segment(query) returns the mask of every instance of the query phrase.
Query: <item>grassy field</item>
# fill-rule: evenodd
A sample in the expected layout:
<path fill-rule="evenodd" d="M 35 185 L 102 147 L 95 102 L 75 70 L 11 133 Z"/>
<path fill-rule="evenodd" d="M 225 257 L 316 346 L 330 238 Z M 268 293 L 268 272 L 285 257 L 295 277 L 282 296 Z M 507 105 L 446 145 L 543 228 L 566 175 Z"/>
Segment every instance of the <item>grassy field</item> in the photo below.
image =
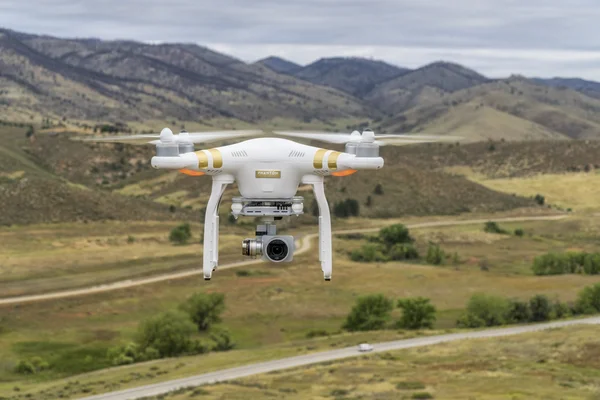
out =
<path fill-rule="evenodd" d="M 370 293 L 381 293 L 393 298 L 412 296 L 428 296 L 439 309 L 436 330 L 454 329 L 456 320 L 472 293 L 483 292 L 526 299 L 539 292 L 566 301 L 573 300 L 582 288 L 598 282 L 599 278 L 592 276 L 535 277 L 529 271 L 530 260 L 536 255 L 560 248 L 593 248 L 598 236 L 598 217 L 581 218 L 574 215 L 564 220 L 515 223 L 501 223 L 501 227 L 510 231 L 518 227 L 524 229 L 525 235 L 520 238 L 510 235 L 495 235 L 484 233 L 481 225 L 422 229 L 412 231 L 421 250 L 430 239 L 438 242 L 444 250 L 460 253 L 459 265 L 436 266 L 396 262 L 363 264 L 350 261 L 347 252 L 367 242 L 366 238 L 358 239 L 340 238 L 335 241 L 334 281 L 324 283 L 313 251 L 298 257 L 293 263 L 280 266 L 260 264 L 246 268 L 250 276 L 239 276 L 236 270 L 218 271 L 211 283 L 205 283 L 200 276 L 80 297 L 0 308 L 0 396 L 35 393 L 45 388 L 55 394 L 70 382 L 79 382 L 73 396 L 83 390 L 105 391 L 175 376 L 183 376 L 251 361 L 269 359 L 330 346 L 326 340 L 351 346 L 366 338 L 340 334 L 343 321 L 358 296 Z M 159 312 L 175 308 L 189 295 L 197 291 L 220 292 L 226 295 L 226 309 L 221 326 L 230 331 L 238 348 L 232 352 L 160 361 L 127 367 L 128 379 L 115 370 L 92 371 L 110 366 L 105 354 L 109 348 L 132 340 L 140 321 Z M 30 377 L 24 377 L 11 371 L 18 360 L 39 356 L 53 364 L 52 370 Z M 404 337 L 407 333 L 391 330 L 366 334 L 370 341 L 387 340 Z M 366 227 L 374 221 L 351 220 L 334 228 Z M 307 340 L 307 334 L 315 330 L 325 331 L 332 337 Z M 121 244 L 109 247 L 107 253 L 132 244 L 123 243 L 125 236 L 120 231 Z M 481 270 L 480 263 L 483 258 L 487 259 L 488 271 Z M 75 232 L 64 227 L 63 237 L 71 235 L 76 238 Z M 109 235 L 110 228 L 96 232 L 98 236 Z M 52 231 L 39 228 L 39 235 L 50 235 Z M 154 366 L 167 373 L 156 375 Z M 144 231 L 153 229 L 140 225 L 136 228 Z M 419 222 L 414 217 L 403 222 Z M 165 243 L 162 251 L 171 252 Z M 180 362 L 188 366 L 175 368 Z M 400 317 L 397 309 L 392 316 Z"/>
<path fill-rule="evenodd" d="M 600 377 L 599 365 L 600 341 L 597 336 L 597 327 L 571 327 L 515 336 L 510 338 L 478 339 L 370 355 L 308 367 L 255 376 L 219 384 L 190 389 L 152 399 L 186 400 L 191 399 L 379 399 L 508 399 L 596 399 L 599 393 Z"/>
<path fill-rule="evenodd" d="M 514 193 L 525 196 L 533 196 L 540 194 L 544 196 L 547 203 L 565 209 L 571 208 L 580 211 L 584 211 L 597 210 L 600 203 L 600 174 L 593 172 L 591 173 L 551 174 L 538 175 L 529 178 L 525 178 L 482 180 L 478 180 L 477 182 L 491 189 L 509 193 Z"/>
<path fill-rule="evenodd" d="M 198 224 L 191 224 L 193 236 L 188 245 L 175 245 L 169 241 L 169 231 L 181 223 L 175 222 L 141 222 L 127 223 L 115 221 L 108 221 L 104 223 L 67 223 L 52 225 L 17 226 L 0 230 L 0 273 L 2 285 L 2 297 L 46 292 L 92 285 L 168 272 L 201 267 L 203 250 L 199 240 L 202 227 Z M 243 228 L 232 225 L 223 224 L 221 239 L 222 262 L 239 259 L 238 255 Z"/>

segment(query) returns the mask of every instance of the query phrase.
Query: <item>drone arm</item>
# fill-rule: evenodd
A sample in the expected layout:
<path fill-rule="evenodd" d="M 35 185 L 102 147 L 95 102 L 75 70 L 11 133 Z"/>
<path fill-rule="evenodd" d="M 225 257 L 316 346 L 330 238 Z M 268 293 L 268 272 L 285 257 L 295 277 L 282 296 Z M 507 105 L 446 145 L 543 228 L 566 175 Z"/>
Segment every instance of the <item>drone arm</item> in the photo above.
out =
<path fill-rule="evenodd" d="M 358 157 L 352 154 L 346 154 L 342 153 L 338 158 L 337 163 L 338 169 L 379 169 L 383 167 L 384 163 L 384 159 L 381 157 Z"/>
<path fill-rule="evenodd" d="M 189 153 L 184 153 L 177 156 L 156 156 L 152 157 L 151 162 L 152 167 L 156 169 L 182 169 L 186 168 L 193 169 L 197 169 L 199 162 L 198 157 L 195 153 L 191 152 Z"/>
<path fill-rule="evenodd" d="M 325 280 L 330 280 L 332 273 L 332 239 L 330 210 L 328 204 L 325 194 L 323 176 L 308 175 L 303 177 L 303 184 L 312 184 L 314 194 L 318 205 L 319 211 L 319 258 L 324 276 Z"/>
<path fill-rule="evenodd" d="M 210 281 L 213 270 L 217 267 L 218 263 L 219 224 L 219 218 L 218 211 L 222 196 L 228 184 L 234 183 L 233 177 L 229 175 L 218 175 L 213 177 L 212 190 L 206 209 L 204 229 L 203 271 L 204 279 Z"/>

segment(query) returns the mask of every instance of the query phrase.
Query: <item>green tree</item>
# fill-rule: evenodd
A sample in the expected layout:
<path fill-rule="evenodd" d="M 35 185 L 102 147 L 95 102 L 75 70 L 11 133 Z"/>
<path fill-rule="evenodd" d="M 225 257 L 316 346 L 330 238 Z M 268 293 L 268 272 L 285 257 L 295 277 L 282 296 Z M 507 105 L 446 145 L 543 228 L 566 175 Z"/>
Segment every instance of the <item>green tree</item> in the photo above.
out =
<path fill-rule="evenodd" d="M 408 228 L 402 224 L 394 224 L 380 229 L 379 236 L 380 240 L 388 247 L 391 247 L 396 244 L 401 243 L 413 243 L 414 239 L 410 235 Z"/>
<path fill-rule="evenodd" d="M 433 325 L 436 320 L 436 307 L 430 303 L 430 299 L 422 297 L 399 299 L 397 303 L 397 306 L 402 309 L 403 313 L 401 318 L 398 322 L 398 327 L 406 329 L 410 329 L 433 328 Z"/>
<path fill-rule="evenodd" d="M 350 257 L 352 261 L 361 262 L 385 262 L 389 260 L 383 252 L 380 245 L 372 243 L 368 243 L 363 245 L 360 249 L 355 249 L 350 253 Z"/>
<path fill-rule="evenodd" d="M 536 194 L 536 197 L 535 195 L 534 199 L 538 205 L 544 205 L 545 203 L 545 197 L 539 194 Z"/>
<path fill-rule="evenodd" d="M 390 314 L 393 309 L 393 301 L 382 294 L 374 294 L 357 298 L 357 303 L 353 307 L 342 328 L 351 331 L 360 331 L 379 330 L 385 327 L 390 318 Z"/>
<path fill-rule="evenodd" d="M 221 315 L 225 309 L 225 295 L 222 293 L 204 293 L 200 292 L 194 294 L 190 297 L 179 307 L 186 312 L 197 327 L 198 331 L 207 331 L 211 326 L 213 324 L 221 322 Z"/>
<path fill-rule="evenodd" d="M 516 228 L 514 232 L 515 236 L 521 237 L 524 236 L 524 230 L 520 228 Z"/>
<path fill-rule="evenodd" d="M 509 302 L 505 299 L 501 297 L 482 293 L 477 293 L 472 296 L 467 304 L 466 317 L 465 321 L 482 321 L 485 326 L 491 326 L 502 325 L 506 323 L 506 318 L 509 308 Z"/>
<path fill-rule="evenodd" d="M 345 202 L 347 211 L 349 216 L 358 216 L 360 211 L 360 205 L 358 201 L 354 199 L 346 199 Z"/>
<path fill-rule="evenodd" d="M 157 350 L 161 357 L 168 357 L 180 355 L 189 352 L 192 344 L 191 336 L 196 329 L 193 323 L 185 313 L 177 311 L 167 311 L 142 322 L 138 329 L 137 342 L 141 351 L 145 351 L 149 347 Z"/>
<path fill-rule="evenodd" d="M 531 312 L 530 307 L 528 302 L 517 300 L 509 300 L 509 304 L 506 319 L 507 323 L 523 323 L 531 321 Z"/>
<path fill-rule="evenodd" d="M 549 299 L 544 295 L 534 295 L 530 300 L 529 305 L 531 312 L 531 322 L 538 322 L 550 320 L 550 316 L 552 309 Z"/>
<path fill-rule="evenodd" d="M 212 333 L 211 338 L 215 343 L 213 347 L 213 351 L 227 351 L 232 349 L 235 347 L 235 343 L 231 340 L 230 333 L 226 330 L 219 330 Z"/>
<path fill-rule="evenodd" d="M 576 309 L 578 313 L 587 314 L 591 314 L 600 312 L 600 283 L 594 284 L 596 285 L 586 287 L 579 292 L 578 298 L 576 304 Z"/>
<path fill-rule="evenodd" d="M 179 244 L 186 244 L 190 240 L 191 236 L 191 228 L 189 223 L 185 223 L 173 229 L 170 233 L 169 240 L 174 243 Z"/>
<path fill-rule="evenodd" d="M 440 265 L 445 263 L 446 256 L 444 251 L 436 244 L 430 242 L 428 249 L 426 257 L 426 262 L 433 265 Z"/>
<path fill-rule="evenodd" d="M 404 243 L 398 243 L 391 247 L 388 252 L 388 256 L 390 260 L 396 260 L 394 261 L 404 260 L 417 259 L 419 258 L 419 254 L 416 248 L 412 244 Z"/>
<path fill-rule="evenodd" d="M 567 303 L 563 303 L 557 300 L 552 304 L 552 310 L 551 312 L 550 319 L 558 319 L 562 318 L 567 317 L 572 314 L 571 313 L 571 308 Z"/>
<path fill-rule="evenodd" d="M 504 229 L 500 228 L 500 226 L 494 221 L 489 221 L 485 223 L 484 227 L 484 231 L 488 233 L 505 234 L 507 233 Z"/>

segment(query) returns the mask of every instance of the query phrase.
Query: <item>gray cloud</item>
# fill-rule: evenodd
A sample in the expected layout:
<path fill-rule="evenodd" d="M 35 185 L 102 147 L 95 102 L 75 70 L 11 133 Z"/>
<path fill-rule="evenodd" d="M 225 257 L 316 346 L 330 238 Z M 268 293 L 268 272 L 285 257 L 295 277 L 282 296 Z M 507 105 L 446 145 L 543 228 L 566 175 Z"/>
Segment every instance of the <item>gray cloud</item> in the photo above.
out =
<path fill-rule="evenodd" d="M 33 33 L 42 33 L 65 37 L 97 37 L 105 39 L 131 39 L 145 41 L 188 42 L 211 45 L 246 60 L 253 60 L 269 54 L 267 50 L 300 62 L 308 62 L 316 58 L 341 54 L 371 56 L 407 66 L 429 62 L 441 58 L 461 62 L 490 75 L 504 75 L 510 72 L 539 75 L 554 75 L 567 74 L 599 78 L 600 61 L 599 8 L 596 0 L 527 0 L 359 0 L 228 0 L 210 1 L 178 0 L 97 0 L 93 2 L 82 0 L 0 0 L 0 26 Z"/>

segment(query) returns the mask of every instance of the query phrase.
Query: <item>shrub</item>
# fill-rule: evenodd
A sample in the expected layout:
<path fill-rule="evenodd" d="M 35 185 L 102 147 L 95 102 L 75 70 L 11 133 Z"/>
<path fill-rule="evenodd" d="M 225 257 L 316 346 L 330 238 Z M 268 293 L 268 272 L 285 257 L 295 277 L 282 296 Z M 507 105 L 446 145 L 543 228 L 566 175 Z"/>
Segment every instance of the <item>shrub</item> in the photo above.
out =
<path fill-rule="evenodd" d="M 506 234 L 507 233 L 504 229 L 500 228 L 498 224 L 494 221 L 489 221 L 485 223 L 484 227 L 484 231 L 488 233 L 502 234 Z"/>
<path fill-rule="evenodd" d="M 166 357 L 175 356 L 189 352 L 191 348 L 191 336 L 196 329 L 194 324 L 184 312 L 169 311 L 150 318 L 142 322 L 138 329 L 137 341 L 139 345 L 139 349 L 143 351 L 150 347 L 157 350 L 161 357 Z"/>
<path fill-rule="evenodd" d="M 423 383 L 415 381 L 405 381 L 401 382 L 396 383 L 396 389 L 401 390 L 416 390 L 425 389 L 426 386 Z"/>
<path fill-rule="evenodd" d="M 235 343 L 231 339 L 229 332 L 226 330 L 220 330 L 211 334 L 211 338 L 215 343 L 212 349 L 215 351 L 227 351 L 232 349 L 235 347 Z"/>
<path fill-rule="evenodd" d="M 466 314 L 470 315 L 463 321 L 468 322 L 478 322 L 479 320 L 483 321 L 484 326 L 495 326 L 505 324 L 509 309 L 509 303 L 505 298 L 487 294 L 479 293 L 473 295 L 470 299 L 467 306 Z"/>
<path fill-rule="evenodd" d="M 566 252 L 561 254 L 553 253 L 549 253 L 536 257 L 532 265 L 532 270 L 535 275 L 548 275 L 571 274 L 578 273 L 592 275 L 596 275 L 600 273 L 600 253 L 572 252 Z"/>
<path fill-rule="evenodd" d="M 523 323 L 531 321 L 531 312 L 530 307 L 528 302 L 521 301 L 517 300 L 509 300 L 509 303 L 506 318 L 507 323 Z"/>
<path fill-rule="evenodd" d="M 457 320 L 456 325 L 463 328 L 477 328 L 485 326 L 486 324 L 484 320 L 476 315 L 469 313 L 465 313 Z"/>
<path fill-rule="evenodd" d="M 225 309 L 225 295 L 222 293 L 210 293 L 210 294 L 199 292 L 188 298 L 180 307 L 180 309 L 187 313 L 200 332 L 208 330 L 212 324 L 221 322 L 221 315 Z"/>
<path fill-rule="evenodd" d="M 360 206 L 357 200 L 353 199 L 347 199 L 342 202 L 338 202 L 334 205 L 333 212 L 336 217 L 342 218 L 346 218 L 352 216 L 359 216 L 359 210 Z"/>
<path fill-rule="evenodd" d="M 172 230 L 169 237 L 170 241 L 177 244 L 186 244 L 191 237 L 191 228 L 188 222 L 180 225 Z"/>
<path fill-rule="evenodd" d="M 564 303 L 561 302 L 557 300 L 552 305 L 552 309 L 550 317 L 550 319 L 558 319 L 562 318 L 567 317 L 572 314 L 571 313 L 571 308 L 568 304 Z"/>
<path fill-rule="evenodd" d="M 371 243 L 363 245 L 360 249 L 356 249 L 351 252 L 350 257 L 353 261 L 360 262 L 384 262 L 389 259 L 384 255 L 380 245 Z"/>
<path fill-rule="evenodd" d="M 430 242 L 428 249 L 426 257 L 426 262 L 430 264 L 436 265 L 440 265 L 444 263 L 446 256 L 443 250 L 436 244 Z"/>
<path fill-rule="evenodd" d="M 30 360 L 20 360 L 15 367 L 14 371 L 19 374 L 27 375 L 34 374 L 50 369 L 50 364 L 39 356 L 35 356 Z"/>
<path fill-rule="evenodd" d="M 529 305 L 531 312 L 531 321 L 534 322 L 548 321 L 550 319 L 551 307 L 550 302 L 545 295 L 534 295 L 530 300 Z"/>
<path fill-rule="evenodd" d="M 535 194 L 537 195 L 534 197 L 535 202 L 539 205 L 544 205 L 545 203 L 545 197 L 539 194 Z"/>
<path fill-rule="evenodd" d="M 398 243 L 391 248 L 388 253 L 389 260 L 399 261 L 400 260 L 419 259 L 419 254 L 416 248 L 411 244 L 402 243 Z"/>
<path fill-rule="evenodd" d="M 430 303 L 430 299 L 422 297 L 399 299 L 397 305 L 403 312 L 401 319 L 398 321 L 397 326 L 406 329 L 410 329 L 433 328 L 433 325 L 436 320 L 436 307 Z"/>
<path fill-rule="evenodd" d="M 326 330 L 320 329 L 316 329 L 318 330 L 313 330 L 309 331 L 306 335 L 306 338 L 311 338 L 318 337 L 329 336 L 329 334 Z"/>
<path fill-rule="evenodd" d="M 393 224 L 395 225 L 388 226 L 381 229 L 379 233 L 379 237 L 382 243 L 389 247 L 399 243 L 414 243 L 414 239 L 410 236 L 408 228 L 402 224 Z"/>
<path fill-rule="evenodd" d="M 411 398 L 414 399 L 433 399 L 434 397 L 433 395 L 427 392 L 416 392 L 412 394 Z"/>
<path fill-rule="evenodd" d="M 383 195 L 384 193 L 382 185 L 379 182 L 375 187 L 373 193 L 377 195 Z"/>
<path fill-rule="evenodd" d="M 34 365 L 29 361 L 22 360 L 18 362 L 18 363 L 15 367 L 15 371 L 16 373 L 25 375 L 34 374 L 36 371 Z"/>
<path fill-rule="evenodd" d="M 361 331 L 378 330 L 383 329 L 390 318 L 390 314 L 393 309 L 393 301 L 382 294 L 374 294 L 365 296 L 359 297 L 355 305 L 346 319 L 343 328 L 349 331 Z"/>
<path fill-rule="evenodd" d="M 515 236 L 522 237 L 524 236 L 524 230 L 520 228 L 516 228 L 514 232 Z"/>
<path fill-rule="evenodd" d="M 592 286 L 586 287 L 579 292 L 578 298 L 576 304 L 576 309 L 578 313 L 586 314 L 590 314 L 600 312 L 600 282 Z"/>

